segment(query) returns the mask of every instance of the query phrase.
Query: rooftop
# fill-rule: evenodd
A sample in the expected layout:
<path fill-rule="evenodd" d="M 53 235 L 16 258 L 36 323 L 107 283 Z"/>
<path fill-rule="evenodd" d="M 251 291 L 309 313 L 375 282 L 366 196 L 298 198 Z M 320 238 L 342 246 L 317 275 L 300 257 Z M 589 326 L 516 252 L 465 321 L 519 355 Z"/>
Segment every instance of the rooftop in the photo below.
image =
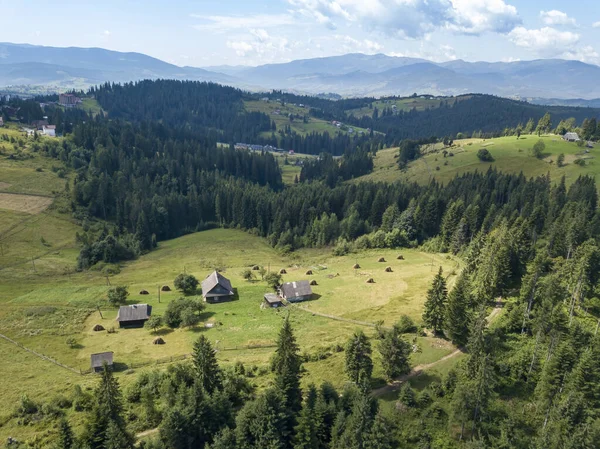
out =
<path fill-rule="evenodd" d="M 105 352 L 101 353 L 91 354 L 91 367 L 93 368 L 97 368 L 102 367 L 105 362 L 109 366 L 113 364 L 113 353 L 112 351 L 110 352 Z"/>
<path fill-rule="evenodd" d="M 142 320 L 148 319 L 151 316 L 152 306 L 145 304 L 134 304 L 136 305 L 124 306 L 120 306 L 116 320 L 122 322 Z"/>
<path fill-rule="evenodd" d="M 226 278 L 216 271 L 208 275 L 201 283 L 203 296 L 205 296 L 210 292 L 216 287 L 219 286 L 226 291 L 228 295 L 234 295 L 233 289 L 230 280 Z"/>
<path fill-rule="evenodd" d="M 282 295 L 286 298 L 291 298 L 304 296 L 308 296 L 312 294 L 312 289 L 308 280 L 304 280 L 300 281 L 297 281 L 285 283 L 281 286 Z"/>

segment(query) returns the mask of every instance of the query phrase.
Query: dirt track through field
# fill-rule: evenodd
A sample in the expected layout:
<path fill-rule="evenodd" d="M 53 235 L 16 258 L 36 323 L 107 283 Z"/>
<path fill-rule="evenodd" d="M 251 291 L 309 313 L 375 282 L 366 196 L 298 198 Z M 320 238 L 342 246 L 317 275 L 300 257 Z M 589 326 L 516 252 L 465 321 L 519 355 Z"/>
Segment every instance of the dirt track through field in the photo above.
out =
<path fill-rule="evenodd" d="M 372 395 L 375 397 L 379 397 L 397 390 L 401 387 L 404 382 L 420 375 L 424 371 L 432 368 L 445 361 L 455 357 L 465 352 L 462 348 L 460 348 L 432 363 L 418 365 L 413 368 L 410 373 L 399 377 L 390 383 L 382 387 L 372 391 Z M 500 299 L 496 303 L 494 308 L 488 316 L 487 319 L 489 324 L 502 311 L 503 305 Z"/>

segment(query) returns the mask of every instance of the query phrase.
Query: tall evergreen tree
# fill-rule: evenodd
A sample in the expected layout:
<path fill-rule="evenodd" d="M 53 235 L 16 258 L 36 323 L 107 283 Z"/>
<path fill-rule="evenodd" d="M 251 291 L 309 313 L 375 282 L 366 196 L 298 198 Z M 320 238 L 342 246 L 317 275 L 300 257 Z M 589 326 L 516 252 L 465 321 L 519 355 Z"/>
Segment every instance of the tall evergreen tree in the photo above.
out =
<path fill-rule="evenodd" d="M 300 384 L 301 359 L 299 353 L 299 347 L 297 343 L 289 319 L 288 315 L 284 321 L 278 337 L 276 350 L 271 363 L 271 369 L 275 374 L 275 384 L 278 391 L 283 395 L 286 406 L 292 416 L 302 409 L 302 392 Z"/>
<path fill-rule="evenodd" d="M 73 432 L 71 427 L 68 421 L 64 418 L 60 420 L 59 425 L 58 431 L 59 431 L 58 437 L 55 445 L 55 449 L 72 449 L 74 446 L 75 440 Z"/>
<path fill-rule="evenodd" d="M 371 345 L 367 337 L 361 330 L 357 330 L 347 343 L 345 353 L 345 369 L 350 380 L 362 388 L 367 388 L 370 381 L 373 369 L 373 363 L 371 357 Z"/>
<path fill-rule="evenodd" d="M 427 296 L 424 307 L 423 318 L 424 324 L 435 333 L 439 333 L 443 328 L 445 316 L 445 312 L 447 297 L 447 293 L 446 282 L 443 276 L 443 271 L 441 266 L 433 281 L 431 288 L 427 291 Z"/>
<path fill-rule="evenodd" d="M 393 426 L 391 422 L 385 416 L 380 409 L 374 420 L 373 424 L 364 441 L 364 449 L 394 449 L 398 447 L 398 444 L 394 437 Z"/>
<path fill-rule="evenodd" d="M 194 344 L 192 356 L 192 359 L 198 382 L 207 393 L 211 394 L 216 390 L 222 389 L 222 373 L 218 365 L 214 349 L 207 338 L 202 334 Z"/>
<path fill-rule="evenodd" d="M 317 430 L 317 420 L 318 416 L 315 413 L 315 409 L 317 398 L 317 391 L 314 385 L 310 385 L 307 392 L 307 396 L 298 420 L 298 424 L 295 430 L 294 449 L 318 449 L 319 445 Z"/>
<path fill-rule="evenodd" d="M 379 351 L 381 355 L 381 361 L 384 373 L 387 379 L 391 380 L 400 375 L 410 373 L 410 367 L 409 360 L 412 349 L 411 345 L 405 340 L 399 334 L 395 328 L 385 332 L 384 336 L 379 345 Z"/>
<path fill-rule="evenodd" d="M 468 341 L 470 322 L 470 314 L 468 308 L 471 301 L 469 297 L 469 282 L 466 275 L 461 274 L 458 279 L 453 289 L 448 296 L 448 301 L 446 309 L 445 326 L 448 336 L 456 346 L 464 346 Z"/>

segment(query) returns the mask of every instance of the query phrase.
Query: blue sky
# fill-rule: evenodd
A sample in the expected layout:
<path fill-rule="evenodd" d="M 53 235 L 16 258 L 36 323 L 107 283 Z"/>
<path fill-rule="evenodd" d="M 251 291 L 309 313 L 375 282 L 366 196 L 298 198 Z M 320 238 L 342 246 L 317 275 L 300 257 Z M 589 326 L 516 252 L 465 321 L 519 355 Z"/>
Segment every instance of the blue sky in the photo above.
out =
<path fill-rule="evenodd" d="M 101 47 L 121 51 L 141 52 L 175 64 L 196 66 L 235 65 L 253 65 L 356 52 L 421 57 L 438 61 L 461 59 L 472 61 L 506 61 L 556 57 L 579 60 L 600 65 L 600 2 L 596 0 L 581 0 L 577 2 L 522 0 L 225 0 L 120 1 L 106 0 L 100 2 L 76 1 L 0 0 L 0 41 L 55 46 Z"/>

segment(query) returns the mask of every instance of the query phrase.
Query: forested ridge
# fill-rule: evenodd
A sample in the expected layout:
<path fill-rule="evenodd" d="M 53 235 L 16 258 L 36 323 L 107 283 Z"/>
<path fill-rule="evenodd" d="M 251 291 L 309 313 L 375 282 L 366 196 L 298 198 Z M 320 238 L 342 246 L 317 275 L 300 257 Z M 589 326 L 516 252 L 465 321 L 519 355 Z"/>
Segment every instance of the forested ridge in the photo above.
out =
<path fill-rule="evenodd" d="M 597 296 L 600 268 L 598 192 L 593 178 L 580 177 L 567 187 L 565 179 L 533 178 L 492 170 L 464 174 L 443 185 L 433 182 L 426 186 L 403 183 L 340 183 L 358 169 L 369 170 L 370 150 L 358 149 L 338 163 L 328 154 L 318 163 L 308 163 L 298 184 L 283 188 L 280 170 L 272 155 L 218 147 L 224 131 L 214 125 L 238 115 L 242 92 L 233 90 L 223 111 L 213 110 L 221 94 L 217 86 L 205 104 L 182 95 L 169 82 L 161 98 L 151 97 L 158 84 L 123 87 L 106 86 L 94 92 L 109 114 L 74 122 L 65 140 L 37 139 L 31 149 L 62 161 L 74 171 L 73 184 L 67 184 L 72 213 L 85 224 L 98 219 L 105 225 L 80 234 L 79 269 L 84 270 L 100 262 L 114 263 L 150 251 L 163 240 L 210 227 L 236 227 L 262 237 L 283 253 L 311 246 L 329 246 L 339 255 L 371 248 L 420 247 L 424 250 L 458 255 L 466 264 L 451 289 L 441 268 L 426 294 L 421 328 L 405 316 L 400 322 L 380 324 L 371 340 L 359 330 L 342 347 L 347 388 L 339 392 L 328 383 L 301 388 L 302 366 L 312 355 L 302 354 L 289 319 L 284 319 L 270 367 L 273 379 L 259 392 L 252 384 L 253 371 L 241 364 L 220 368 L 209 340 L 202 334 L 194 345 L 192 361 L 141 374 L 123 393 L 111 372 L 105 370 L 94 393 L 79 391 L 78 404 L 86 414 L 82 432 L 76 435 L 66 420 L 61 421 L 57 443 L 60 448 L 132 448 L 134 443 L 133 429 L 158 429 L 158 434 L 138 445 L 154 449 L 225 448 L 329 449 L 456 448 L 590 449 L 600 447 L 600 346 L 596 332 L 600 306 Z M 392 380 L 410 371 L 410 334 L 426 330 L 465 349 L 467 355 L 456 367 L 418 392 L 405 382 L 394 408 L 385 409 L 372 397 L 374 352 L 378 351 L 386 380 Z M 489 308 L 501 299 L 504 306 L 502 317 L 490 327 L 487 322 Z M 263 118 L 242 117 L 244 132 L 259 131 Z M 179 112 L 164 105 L 188 101 L 192 109 Z M 416 144 L 404 144 L 405 152 L 414 151 Z M 110 93 L 123 88 L 121 96 Z"/>

